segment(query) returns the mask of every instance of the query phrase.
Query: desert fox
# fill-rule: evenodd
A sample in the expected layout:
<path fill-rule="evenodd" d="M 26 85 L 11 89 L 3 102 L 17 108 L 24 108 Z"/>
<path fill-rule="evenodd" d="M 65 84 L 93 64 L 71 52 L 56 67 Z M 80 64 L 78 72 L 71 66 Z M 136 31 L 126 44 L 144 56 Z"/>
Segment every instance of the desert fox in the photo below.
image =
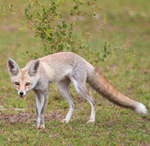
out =
<path fill-rule="evenodd" d="M 35 94 L 36 106 L 37 118 L 36 123 L 39 128 L 44 128 L 44 117 L 49 95 L 48 89 L 48 85 L 53 83 L 57 83 L 58 88 L 62 96 L 67 99 L 70 107 L 69 111 L 66 116 L 61 122 L 68 123 L 72 115 L 73 111 L 75 107 L 75 102 L 71 96 L 69 90 L 69 86 L 72 81 L 74 87 L 78 94 L 79 94 L 89 102 L 91 107 L 91 114 L 90 119 L 87 123 L 92 123 L 95 121 L 96 107 L 96 101 L 89 93 L 86 87 L 86 80 L 91 86 L 91 87 L 101 94 L 109 100 L 119 105 L 133 110 L 142 114 L 146 114 L 147 110 L 143 104 L 132 99 L 126 96 L 118 91 L 107 81 L 102 73 L 81 57 L 74 53 L 70 52 L 62 52 L 60 53 L 52 54 L 39 59 L 28 62 L 24 68 L 20 69 L 16 62 L 12 59 L 8 59 L 7 65 L 9 74 L 10 74 L 12 84 L 17 90 L 20 97 L 24 97 L 29 90 L 33 90 Z"/>

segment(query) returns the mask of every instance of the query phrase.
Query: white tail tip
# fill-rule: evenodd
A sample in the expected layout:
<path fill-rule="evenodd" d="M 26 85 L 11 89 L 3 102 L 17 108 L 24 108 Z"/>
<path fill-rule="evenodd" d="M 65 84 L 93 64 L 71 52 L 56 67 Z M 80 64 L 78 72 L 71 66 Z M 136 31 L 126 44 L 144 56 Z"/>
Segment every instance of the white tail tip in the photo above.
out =
<path fill-rule="evenodd" d="M 147 114 L 147 110 L 145 106 L 146 105 L 141 104 L 143 103 L 138 103 L 136 107 L 135 111 L 142 114 Z"/>

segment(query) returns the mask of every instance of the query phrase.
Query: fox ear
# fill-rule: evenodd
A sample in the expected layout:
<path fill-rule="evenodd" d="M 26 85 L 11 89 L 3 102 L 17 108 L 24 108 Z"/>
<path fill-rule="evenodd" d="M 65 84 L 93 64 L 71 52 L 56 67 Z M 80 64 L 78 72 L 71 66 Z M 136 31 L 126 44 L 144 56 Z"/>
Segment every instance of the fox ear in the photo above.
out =
<path fill-rule="evenodd" d="M 28 70 L 28 73 L 30 76 L 34 76 L 38 71 L 40 66 L 40 60 L 37 60 L 33 62 L 30 66 Z"/>
<path fill-rule="evenodd" d="M 12 76 L 16 76 L 19 72 L 19 67 L 16 62 L 12 59 L 8 59 L 7 64 L 8 70 Z"/>

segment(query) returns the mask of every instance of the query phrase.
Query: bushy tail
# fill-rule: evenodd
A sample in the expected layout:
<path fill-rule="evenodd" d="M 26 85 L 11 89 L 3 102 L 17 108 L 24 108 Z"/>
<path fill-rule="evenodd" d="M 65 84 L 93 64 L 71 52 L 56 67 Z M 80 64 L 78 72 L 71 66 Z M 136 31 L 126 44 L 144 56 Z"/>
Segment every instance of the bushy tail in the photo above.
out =
<path fill-rule="evenodd" d="M 116 104 L 120 106 L 121 106 L 132 109 L 133 110 L 142 114 L 146 114 L 147 112 L 146 108 L 143 104 L 132 99 L 126 96 L 120 92 L 115 89 L 105 78 L 104 76 L 99 70 L 95 69 L 92 71 L 91 72 L 91 67 L 89 63 L 87 66 L 87 73 L 88 71 L 87 77 L 87 81 L 91 86 L 94 89 L 100 94 L 104 97 Z"/>

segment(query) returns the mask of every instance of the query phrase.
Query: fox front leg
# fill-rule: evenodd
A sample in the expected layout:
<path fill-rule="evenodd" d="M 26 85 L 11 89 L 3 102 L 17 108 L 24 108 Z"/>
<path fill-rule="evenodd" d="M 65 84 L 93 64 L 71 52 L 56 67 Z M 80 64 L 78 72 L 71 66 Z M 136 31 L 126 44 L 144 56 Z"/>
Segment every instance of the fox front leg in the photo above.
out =
<path fill-rule="evenodd" d="M 48 92 L 34 91 L 35 95 L 36 105 L 36 110 L 37 116 L 36 123 L 38 128 L 45 128 L 44 122 L 44 118 L 47 104 L 48 100 Z"/>

